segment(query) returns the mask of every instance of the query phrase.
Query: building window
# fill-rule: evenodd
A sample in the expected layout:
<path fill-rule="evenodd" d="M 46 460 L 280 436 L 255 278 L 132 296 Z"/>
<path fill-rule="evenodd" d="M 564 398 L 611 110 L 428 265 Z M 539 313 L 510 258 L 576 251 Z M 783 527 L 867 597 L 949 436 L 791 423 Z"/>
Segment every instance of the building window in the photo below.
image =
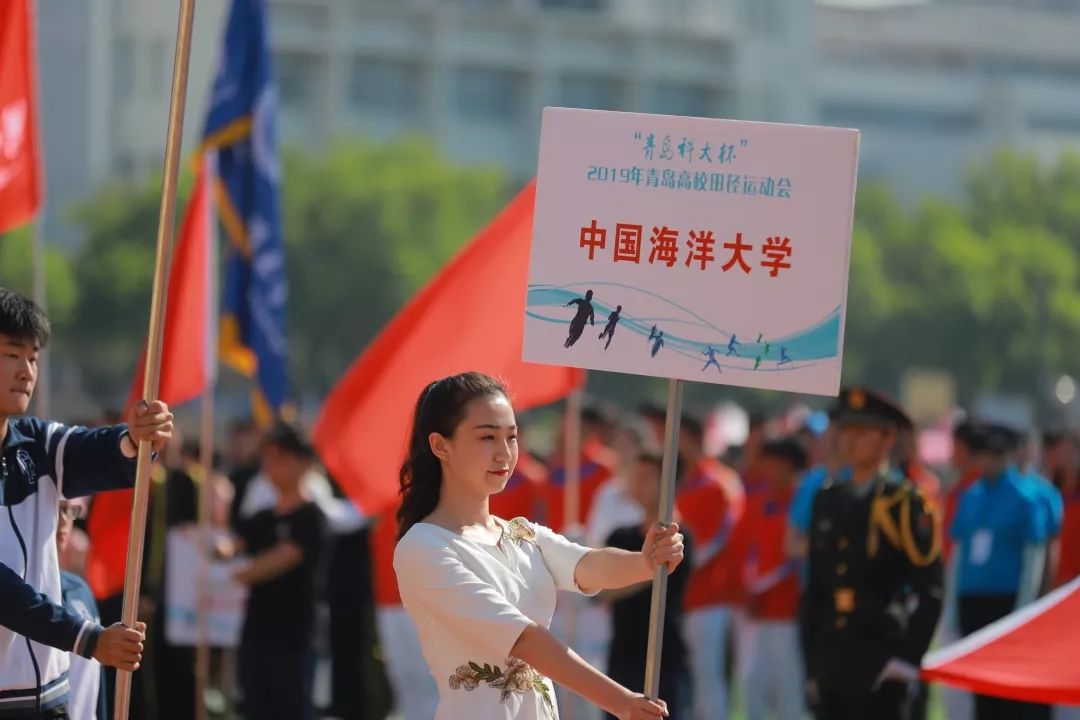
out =
<path fill-rule="evenodd" d="M 150 80 L 152 87 L 148 89 L 146 94 L 159 97 L 167 95 L 171 87 L 171 77 L 173 56 L 170 52 L 170 45 L 166 40 L 159 38 L 150 42 L 148 48 L 148 67 L 150 71 Z"/>
<path fill-rule="evenodd" d="M 1080 114 L 1033 114 L 1029 120 L 1029 126 L 1032 131 L 1076 135 L 1080 136 Z"/>
<path fill-rule="evenodd" d="M 582 10 L 596 12 L 604 10 L 605 0 L 540 0 L 540 5 L 545 8 L 563 9 Z"/>
<path fill-rule="evenodd" d="M 306 3 L 284 2 L 274 2 L 272 10 L 274 27 L 286 33 L 296 32 L 300 33 L 321 32 L 325 31 L 326 23 L 326 10 L 318 5 Z"/>
<path fill-rule="evenodd" d="M 316 93 L 316 85 L 318 73 L 318 60 L 313 56 L 301 53 L 289 52 L 283 52 L 274 54 L 273 63 L 278 82 L 281 101 L 283 105 L 301 105 L 312 100 Z"/>
<path fill-rule="evenodd" d="M 1070 60 L 1058 60 L 1034 58 L 1000 54 L 993 54 L 981 58 L 979 65 L 984 74 L 991 76 L 1017 77 L 1043 80 L 1051 78 L 1064 81 L 1076 81 L 1080 76 L 1080 64 Z"/>
<path fill-rule="evenodd" d="M 713 117 L 718 113 L 716 91 L 706 86 L 689 84 L 667 83 L 654 88 L 650 105 L 650 111 L 655 113 L 699 117 Z"/>
<path fill-rule="evenodd" d="M 416 64 L 400 61 L 368 57 L 354 58 L 349 83 L 349 92 L 352 103 L 359 108 L 406 114 L 415 113 L 419 106 L 421 91 L 420 69 Z"/>
<path fill-rule="evenodd" d="M 561 94 L 560 101 L 561 105 L 568 107 L 604 110 L 617 110 L 622 108 L 621 93 L 619 83 L 613 79 L 599 76 L 581 75 L 564 75 L 561 80 Z"/>
<path fill-rule="evenodd" d="M 487 120 L 510 121 L 517 119 L 520 115 L 524 96 L 524 78 L 518 73 L 504 69 L 474 68 L 460 68 L 456 75 L 456 105 L 462 118 L 473 120 Z"/>
<path fill-rule="evenodd" d="M 777 0 L 747 0 L 747 24 L 753 34 L 766 36 L 775 35 L 781 29 L 783 20 L 783 10 Z"/>
<path fill-rule="evenodd" d="M 134 93 L 135 83 L 135 44 L 133 39 L 128 37 L 119 37 L 114 45 L 113 64 L 113 89 L 114 97 L 118 100 L 130 99 Z"/>
<path fill-rule="evenodd" d="M 115 174 L 127 181 L 132 182 L 137 179 L 136 164 L 133 157 L 130 152 L 122 151 L 118 153 L 115 162 Z"/>
<path fill-rule="evenodd" d="M 821 116 L 826 124 L 850 126 L 856 128 L 869 127 L 940 132 L 970 132 L 978 129 L 979 117 L 976 112 L 959 109 L 941 109 L 913 106 L 905 106 L 837 101 L 823 103 L 821 107 Z"/>

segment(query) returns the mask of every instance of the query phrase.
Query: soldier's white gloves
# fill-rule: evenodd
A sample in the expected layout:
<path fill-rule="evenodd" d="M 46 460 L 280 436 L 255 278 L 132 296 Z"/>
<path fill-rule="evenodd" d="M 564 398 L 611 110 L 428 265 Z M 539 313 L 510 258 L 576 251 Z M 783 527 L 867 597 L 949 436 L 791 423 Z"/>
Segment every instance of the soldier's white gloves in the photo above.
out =
<path fill-rule="evenodd" d="M 919 668 L 909 663 L 898 658 L 892 658 L 886 664 L 876 680 L 872 689 L 875 691 L 880 687 L 882 683 L 888 680 L 893 680 L 905 683 L 913 683 L 919 679 Z"/>

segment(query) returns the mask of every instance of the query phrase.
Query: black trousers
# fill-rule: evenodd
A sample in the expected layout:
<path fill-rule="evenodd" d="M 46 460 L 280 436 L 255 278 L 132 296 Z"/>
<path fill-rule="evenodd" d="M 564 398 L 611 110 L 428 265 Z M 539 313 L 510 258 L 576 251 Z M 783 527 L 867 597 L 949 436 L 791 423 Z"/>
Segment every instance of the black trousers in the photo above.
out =
<path fill-rule="evenodd" d="M 916 687 L 908 709 L 907 720 L 927 720 L 928 715 L 929 687 L 925 682 L 919 682 Z"/>
<path fill-rule="evenodd" d="M 151 680 L 155 685 L 157 704 L 157 713 L 156 720 L 187 720 L 195 717 L 195 677 L 194 672 L 195 648 L 188 646 L 176 646 L 168 643 L 165 632 L 166 622 L 165 610 L 163 606 L 158 606 L 153 625 L 146 630 L 151 639 L 153 655 L 152 678 L 147 674 L 143 681 Z"/>
<path fill-rule="evenodd" d="M 909 701 L 908 684 L 895 681 L 886 681 L 875 691 L 870 690 L 858 691 L 851 688 L 831 688 L 826 686 L 819 688 L 819 704 L 813 709 L 816 720 L 904 720 Z"/>
<path fill-rule="evenodd" d="M 25 720 L 69 720 L 70 716 L 68 712 L 68 706 L 66 703 L 59 706 L 29 717 Z M 70 719 L 77 720 L 79 719 Z"/>
<path fill-rule="evenodd" d="M 1014 610 L 1016 599 L 1015 595 L 989 595 L 985 596 L 959 596 L 957 605 L 959 626 L 961 633 L 965 637 L 1010 614 Z M 1032 709 L 1030 704 L 996 697 L 976 694 L 974 698 L 974 720 L 1024 720 Z"/>
<path fill-rule="evenodd" d="M 325 595 L 329 611 L 329 639 L 331 659 L 331 714 L 346 720 L 360 720 L 366 713 L 374 712 L 371 683 L 364 673 L 365 656 L 371 657 L 375 640 L 372 632 L 374 613 L 371 592 L 368 529 L 335 536 L 326 582 Z"/>
<path fill-rule="evenodd" d="M 315 710 L 313 702 L 314 654 L 310 649 L 299 650 L 241 645 L 239 653 L 239 669 L 241 686 L 243 694 L 244 717 L 250 720 L 314 720 Z"/>
<path fill-rule="evenodd" d="M 364 622 L 371 607 L 357 604 L 352 606 L 330 605 L 330 635 L 332 706 L 333 714 L 349 720 L 360 717 L 366 705 L 366 690 L 362 670 L 362 650 L 371 648 L 364 644 Z"/>

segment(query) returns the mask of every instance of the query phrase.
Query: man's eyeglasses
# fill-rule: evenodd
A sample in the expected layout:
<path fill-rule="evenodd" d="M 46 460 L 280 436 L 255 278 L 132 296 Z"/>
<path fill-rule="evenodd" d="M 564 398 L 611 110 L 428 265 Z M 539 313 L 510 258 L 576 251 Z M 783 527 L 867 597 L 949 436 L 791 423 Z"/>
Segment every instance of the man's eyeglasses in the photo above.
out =
<path fill-rule="evenodd" d="M 59 506 L 59 513 L 62 518 L 66 518 L 74 522 L 84 516 L 84 508 L 82 505 L 65 502 L 61 502 Z"/>

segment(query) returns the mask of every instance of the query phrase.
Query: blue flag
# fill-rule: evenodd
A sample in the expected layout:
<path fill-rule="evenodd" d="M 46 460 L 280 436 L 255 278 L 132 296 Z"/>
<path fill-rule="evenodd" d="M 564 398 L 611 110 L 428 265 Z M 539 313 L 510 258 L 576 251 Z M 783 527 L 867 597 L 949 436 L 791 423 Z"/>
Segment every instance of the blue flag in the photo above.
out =
<path fill-rule="evenodd" d="M 273 79 L 268 46 L 267 6 L 265 0 L 233 0 L 218 72 L 213 87 L 204 138 L 204 149 L 218 151 L 217 202 L 228 241 L 221 295 L 220 344 L 221 359 L 238 371 L 257 378 L 256 415 L 278 414 L 288 399 L 285 312 L 288 291 L 279 198 L 279 167 L 276 132 L 277 89 Z"/>

